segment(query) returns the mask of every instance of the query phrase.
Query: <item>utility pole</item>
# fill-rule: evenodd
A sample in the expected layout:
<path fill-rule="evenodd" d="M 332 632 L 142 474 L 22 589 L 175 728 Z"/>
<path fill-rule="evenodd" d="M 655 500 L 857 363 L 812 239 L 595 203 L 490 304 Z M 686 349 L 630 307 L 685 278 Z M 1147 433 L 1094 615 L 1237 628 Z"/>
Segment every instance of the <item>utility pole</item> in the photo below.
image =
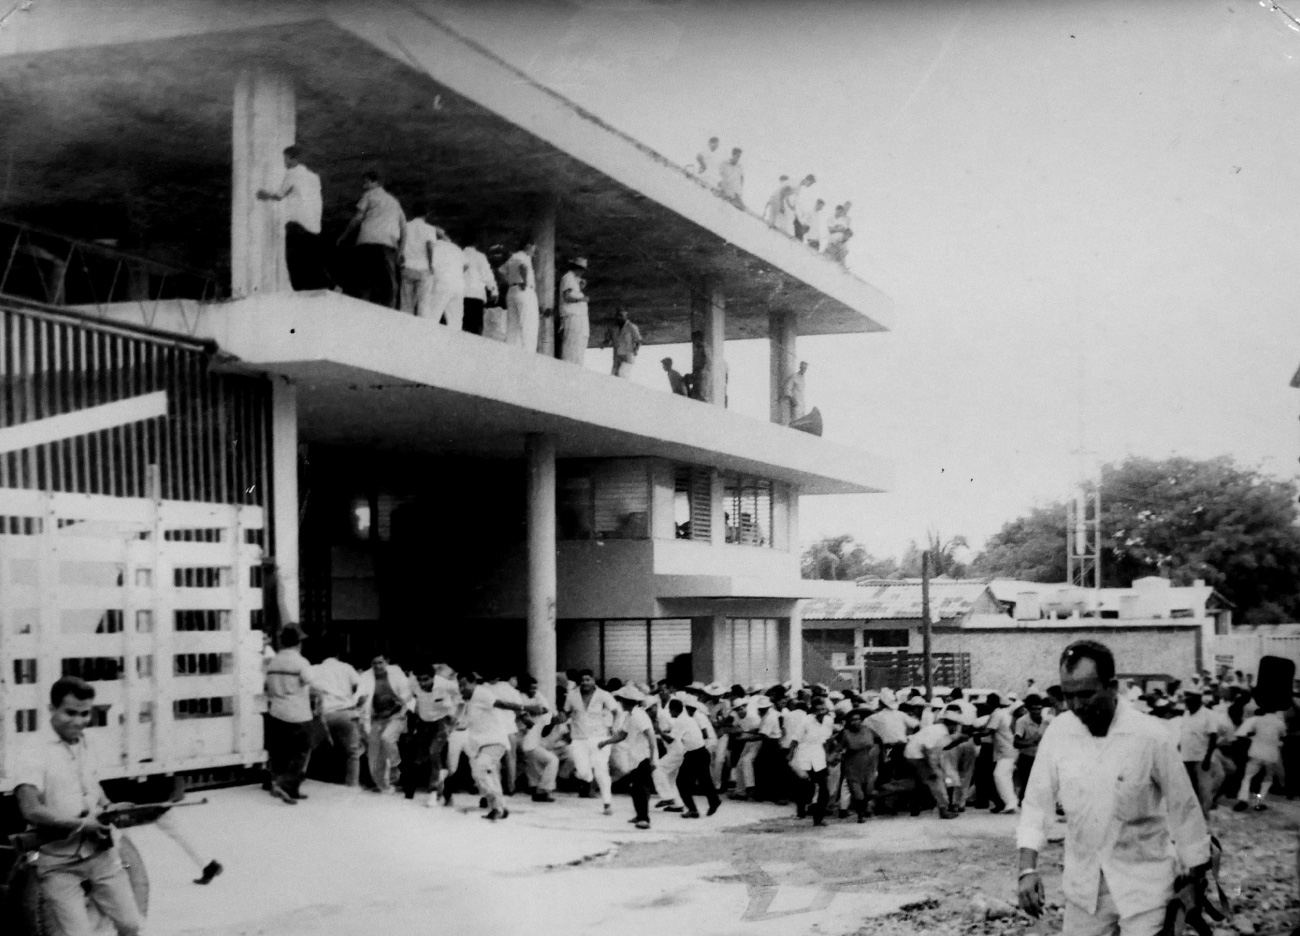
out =
<path fill-rule="evenodd" d="M 927 550 L 922 553 L 922 608 L 923 670 L 926 702 L 932 701 L 933 691 L 933 682 L 931 636 L 931 623 L 929 593 L 930 561 L 930 552 Z"/>

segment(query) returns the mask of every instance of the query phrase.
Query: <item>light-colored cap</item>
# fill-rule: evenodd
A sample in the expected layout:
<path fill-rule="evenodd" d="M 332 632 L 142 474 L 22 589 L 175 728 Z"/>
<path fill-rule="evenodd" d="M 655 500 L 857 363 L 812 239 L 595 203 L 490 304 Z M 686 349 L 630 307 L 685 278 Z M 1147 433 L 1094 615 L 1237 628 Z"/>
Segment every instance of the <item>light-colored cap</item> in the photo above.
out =
<path fill-rule="evenodd" d="M 621 687 L 612 694 L 617 699 L 638 702 L 645 700 L 645 695 L 633 685 L 628 684 Z"/>

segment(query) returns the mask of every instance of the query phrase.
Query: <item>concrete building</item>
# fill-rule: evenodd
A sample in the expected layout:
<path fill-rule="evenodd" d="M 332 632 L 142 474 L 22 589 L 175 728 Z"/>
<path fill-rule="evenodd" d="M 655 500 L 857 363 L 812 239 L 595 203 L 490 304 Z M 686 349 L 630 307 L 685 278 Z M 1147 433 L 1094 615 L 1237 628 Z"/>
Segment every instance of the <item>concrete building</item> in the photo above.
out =
<path fill-rule="evenodd" d="M 998 583 L 940 581 L 931 583 L 932 651 L 935 655 L 936 682 L 1004 692 L 1024 692 L 1028 678 L 1041 688 L 1056 683 L 1060 652 L 1073 640 L 1096 639 L 1112 647 L 1124 677 L 1185 679 L 1201 671 L 1207 660 L 1207 642 L 1214 634 L 1214 617 L 1155 613 L 1145 616 L 1055 614 L 1022 617 L 1030 603 L 1022 596 L 1014 616 L 996 594 Z M 826 656 L 841 671 L 862 670 L 869 684 L 871 669 L 884 670 L 888 679 L 914 684 L 922 647 L 921 585 L 917 582 L 861 582 L 862 597 L 806 600 L 802 609 L 808 652 Z M 1034 583 L 1012 583 L 1016 596 L 1030 595 L 1020 587 Z M 1148 584 L 1141 586 L 1167 598 L 1166 589 Z M 1058 586 L 1037 585 L 1055 595 Z"/>
<path fill-rule="evenodd" d="M 0 293 L 29 300 L 26 315 L 87 335 L 110 329 L 203 347 L 202 375 L 234 375 L 257 386 L 267 409 L 255 429 L 233 434 L 204 396 L 170 397 L 161 432 L 173 432 L 184 410 L 216 467 L 230 450 L 256 450 L 257 472 L 240 481 L 266 510 L 264 546 L 287 621 L 342 639 L 357 657 L 382 649 L 405 661 L 424 654 L 492 672 L 532 671 L 549 691 L 557 668 L 589 666 L 605 677 L 660 678 L 671 665 L 701 681 L 772 683 L 802 673 L 801 599 L 842 593 L 851 586 L 800 579 L 798 520 L 802 496 L 883 491 L 891 478 L 887 461 L 778 424 L 780 389 L 796 363 L 799 336 L 885 331 L 891 319 L 888 298 L 844 269 L 719 198 L 663 156 L 613 128 L 454 31 L 435 3 L 71 0 L 24 10 L 20 27 L 0 30 L 0 89 L 9 105 L 9 257 Z M 542 315 L 555 310 L 557 258 L 587 256 L 593 272 L 593 345 L 620 302 L 653 346 L 702 334 L 708 360 L 702 402 L 652 390 L 555 359 L 552 329 L 544 328 L 536 353 L 329 291 L 291 292 L 286 274 L 282 217 L 255 192 L 280 185 L 282 148 L 297 141 L 324 182 L 324 234 L 332 242 L 351 213 L 365 168 L 381 167 L 387 188 L 403 201 L 426 200 L 453 236 L 478 233 L 486 245 L 533 238 Z M 771 340 L 771 423 L 740 416 L 724 408 L 726 342 L 740 337 Z M 35 470 L 0 473 L 0 517 L 10 514 L 10 490 L 81 489 Z M 89 636 L 103 656 L 139 655 L 149 639 L 110 631 Z M 14 400 L 26 346 L 5 334 L 0 375 Z M 0 407 L 0 430 L 50 415 L 36 405 Z M 91 385 L 136 365 L 101 361 L 80 379 Z M 59 371 L 57 350 L 23 365 L 38 375 Z M 223 611 L 227 593 L 218 587 L 204 606 Z M 101 400 L 133 399 L 130 380 Z M 20 457 L 41 465 L 47 450 L 33 445 Z M 130 449 L 145 469 L 154 451 Z"/>

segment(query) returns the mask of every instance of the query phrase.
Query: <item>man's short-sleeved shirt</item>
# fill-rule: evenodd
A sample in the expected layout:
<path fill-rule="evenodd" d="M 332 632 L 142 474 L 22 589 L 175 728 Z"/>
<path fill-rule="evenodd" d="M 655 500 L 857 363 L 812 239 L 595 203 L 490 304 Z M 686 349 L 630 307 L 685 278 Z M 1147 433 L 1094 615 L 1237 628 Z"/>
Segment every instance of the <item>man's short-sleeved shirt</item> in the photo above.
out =
<path fill-rule="evenodd" d="M 489 687 L 498 700 L 518 704 L 522 704 L 524 700 L 524 695 L 507 681 L 493 682 Z M 514 734 L 518 731 L 518 715 L 514 710 L 497 708 L 496 711 L 498 720 L 502 731 L 507 737 Z"/>
<path fill-rule="evenodd" d="M 1014 728 L 1010 709 L 1000 708 L 991 713 L 985 727 L 992 734 L 993 744 L 993 756 L 995 760 L 1001 760 L 1015 758 L 1017 753 L 1014 744 Z"/>
<path fill-rule="evenodd" d="M 405 216 L 398 200 L 380 186 L 366 191 L 357 204 L 358 212 L 363 213 L 356 242 L 358 245 L 371 244 L 378 244 L 395 248 L 399 245 L 405 222 Z"/>
<path fill-rule="evenodd" d="M 573 269 L 565 272 L 561 279 L 559 291 L 562 312 L 567 311 L 574 314 L 587 312 L 587 302 L 582 278 Z M 572 294 L 583 298 L 572 300 L 565 298 L 566 294 Z"/>
<path fill-rule="evenodd" d="M 638 765 L 651 757 L 650 740 L 646 733 L 653 730 L 649 716 L 643 708 L 635 707 L 628 713 L 623 721 L 622 730 L 627 732 L 627 738 L 624 742 L 631 764 Z"/>
<path fill-rule="evenodd" d="M 1202 761 L 1208 752 L 1210 734 L 1218 735 L 1219 719 L 1212 710 L 1202 707 L 1195 713 L 1184 714 L 1180 720 L 1178 735 L 1178 746 L 1183 761 Z"/>
<path fill-rule="evenodd" d="M 681 743 L 685 751 L 690 752 L 704 747 L 705 743 L 703 733 L 699 725 L 691 714 L 684 709 L 681 714 L 671 718 L 670 732 L 675 740 Z"/>
<path fill-rule="evenodd" d="M 279 651 L 267 664 L 265 672 L 265 685 L 270 715 L 283 721 L 291 723 L 303 723 L 311 720 L 310 685 L 312 681 L 312 667 L 296 648 L 286 648 Z"/>
<path fill-rule="evenodd" d="M 718 172 L 719 176 L 719 190 L 723 196 L 730 199 L 739 200 L 743 199 L 744 177 L 743 167 L 739 164 L 728 160 L 719 164 Z"/>
<path fill-rule="evenodd" d="M 94 815 L 102 796 L 97 771 L 98 767 L 94 743 L 84 734 L 77 744 L 67 744 L 56 735 L 41 739 L 38 745 L 19 761 L 15 775 L 15 788 L 26 785 L 31 786 L 40 794 L 43 805 L 60 821 L 69 821 Z M 42 864 L 76 861 L 94 854 L 100 849 L 77 832 L 63 839 L 43 844 L 40 849 Z"/>
<path fill-rule="evenodd" d="M 476 748 L 495 744 L 504 746 L 508 744 L 508 735 L 498 714 L 504 710 L 496 709 L 497 695 L 491 688 L 480 684 L 476 686 L 466 706 L 466 716 L 469 742 Z"/>
<path fill-rule="evenodd" d="M 865 719 L 865 724 L 872 729 L 880 739 L 882 745 L 892 745 L 905 743 L 909 729 L 919 727 L 919 723 L 900 711 L 886 707 L 872 714 Z"/>
<path fill-rule="evenodd" d="M 613 348 L 615 358 L 625 361 L 631 361 L 635 359 L 638 350 L 642 343 L 642 337 L 638 327 L 628 319 L 622 326 L 615 326 L 613 330 Z"/>
<path fill-rule="evenodd" d="M 321 232 L 322 205 L 321 182 L 318 175 L 300 163 L 287 170 L 281 190 L 282 217 L 285 224 L 297 223 L 310 233 L 317 234 Z"/>
<path fill-rule="evenodd" d="M 910 759 L 922 759 L 927 753 L 942 750 L 951 739 L 950 733 L 945 725 L 940 722 L 936 722 L 922 728 L 909 739 L 904 750 L 904 757 Z"/>
<path fill-rule="evenodd" d="M 1278 762 L 1281 757 L 1281 741 L 1286 732 L 1285 719 L 1278 713 L 1265 713 L 1245 719 L 1238 732 L 1239 736 L 1251 736 L 1252 740 L 1248 752 L 1248 758 L 1269 762 Z"/>
<path fill-rule="evenodd" d="M 502 266 L 502 272 L 508 287 L 531 289 L 535 289 L 535 274 L 532 261 L 528 254 L 522 251 L 518 251 L 510 256 Z"/>
<path fill-rule="evenodd" d="M 1051 720 L 1046 714 L 1042 715 L 1040 722 L 1035 722 L 1027 712 L 1015 722 L 1015 736 L 1025 741 L 1032 742 L 1027 746 L 1019 749 L 1019 755 L 1032 758 L 1037 756 L 1038 745 Z"/>
<path fill-rule="evenodd" d="M 407 222 L 402 249 L 402 259 L 404 269 L 415 272 L 427 272 L 432 269 L 430 258 L 431 249 L 437 240 L 436 229 L 422 218 L 416 218 Z"/>
<path fill-rule="evenodd" d="M 435 287 L 452 294 L 463 291 L 464 287 L 466 260 L 463 250 L 453 242 L 440 237 L 434 244 L 433 253 L 433 270 Z"/>
<path fill-rule="evenodd" d="M 783 734 L 780 712 L 774 707 L 768 709 L 762 716 L 757 732 L 765 738 L 779 741 Z"/>
<path fill-rule="evenodd" d="M 565 709 L 571 719 L 572 737 L 576 740 L 602 740 L 610 736 L 611 730 L 620 707 L 611 694 L 597 687 L 589 700 L 584 700 L 580 690 L 567 695 Z"/>
<path fill-rule="evenodd" d="M 312 668 L 321 701 L 321 713 L 326 714 L 353 708 L 359 681 L 359 674 L 351 665 L 333 656 Z"/>
<path fill-rule="evenodd" d="M 465 298 L 475 300 L 486 301 L 489 292 L 495 295 L 496 291 L 495 277 L 486 256 L 473 246 L 463 247 L 465 265 L 464 278 Z"/>

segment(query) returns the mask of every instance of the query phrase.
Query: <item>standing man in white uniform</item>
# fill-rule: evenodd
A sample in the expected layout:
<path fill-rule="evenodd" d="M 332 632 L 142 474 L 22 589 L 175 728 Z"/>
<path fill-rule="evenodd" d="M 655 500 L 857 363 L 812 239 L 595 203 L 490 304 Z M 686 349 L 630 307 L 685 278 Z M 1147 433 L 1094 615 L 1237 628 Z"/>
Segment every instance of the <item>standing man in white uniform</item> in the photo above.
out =
<path fill-rule="evenodd" d="M 1068 711 L 1054 719 L 1042 736 L 1024 799 L 1017 837 L 1020 850 L 1019 905 L 1035 917 L 1043 911 L 1044 890 L 1036 865 L 1059 802 L 1067 818 L 1062 884 L 1066 901 L 1063 936 L 1155 936 L 1162 931 L 1176 876 L 1181 869 L 1202 878 L 1210 866 L 1210 838 L 1196 795 L 1166 725 L 1119 699 L 1114 658 L 1109 649 L 1095 641 L 1079 641 L 1067 647 L 1060 660 L 1060 684 Z"/>
<path fill-rule="evenodd" d="M 495 305 L 498 293 L 495 275 L 486 257 L 478 248 L 476 234 L 463 249 L 465 263 L 463 315 L 462 327 L 464 331 L 480 335 L 484 333 L 484 314 L 488 298 Z"/>
<path fill-rule="evenodd" d="M 427 208 L 424 203 L 416 203 L 402 233 L 399 254 L 401 266 L 400 310 L 417 317 L 425 317 L 430 314 L 429 305 L 432 283 L 434 244 L 437 238 L 436 228 L 426 220 Z"/>
<path fill-rule="evenodd" d="M 432 320 L 441 322 L 456 331 L 462 330 L 465 294 L 465 281 L 467 262 L 463 250 L 452 241 L 445 230 L 437 228 L 435 241 L 432 248 L 432 282 L 429 315 Z"/>
<path fill-rule="evenodd" d="M 557 755 L 542 744 L 542 732 L 553 721 L 554 710 L 548 700 L 538 690 L 536 679 L 530 675 L 522 677 L 520 689 L 524 703 L 540 706 L 543 710 L 539 714 L 527 717 L 527 725 L 520 739 L 519 748 L 531 788 L 533 802 L 554 802 L 553 794 L 558 773 L 559 759 Z"/>
<path fill-rule="evenodd" d="M 505 261 L 500 270 L 507 287 L 507 343 L 515 345 L 530 353 L 537 353 L 540 316 L 533 259 L 536 251 L 535 243 L 531 237 L 522 240 L 520 248 Z"/>
<path fill-rule="evenodd" d="M 293 144 L 283 150 L 285 174 L 279 193 L 260 189 L 256 196 L 259 200 L 279 202 L 285 229 L 285 259 L 291 287 L 296 291 L 332 288 L 333 283 L 325 268 L 320 240 L 322 212 L 321 178 L 302 162 L 302 148 Z"/>
<path fill-rule="evenodd" d="M 584 362 L 590 336 L 590 327 L 585 277 L 589 262 L 581 256 L 570 261 L 560 283 L 559 331 L 562 360 L 582 366 Z"/>
<path fill-rule="evenodd" d="M 692 168 L 699 180 L 711 189 L 715 189 L 719 182 L 719 157 L 718 152 L 719 138 L 715 136 L 708 139 L 706 147 L 697 154 L 695 164 Z"/>
<path fill-rule="evenodd" d="M 588 786 L 582 798 L 591 798 L 590 784 L 594 781 L 598 787 L 605 815 L 612 815 L 611 777 L 609 771 L 609 763 L 613 722 L 619 710 L 614 697 L 604 690 L 597 687 L 591 670 L 583 669 L 580 674 L 579 691 L 567 694 L 564 708 L 570 719 L 571 740 L 570 751 L 574 764 L 575 775 Z"/>

